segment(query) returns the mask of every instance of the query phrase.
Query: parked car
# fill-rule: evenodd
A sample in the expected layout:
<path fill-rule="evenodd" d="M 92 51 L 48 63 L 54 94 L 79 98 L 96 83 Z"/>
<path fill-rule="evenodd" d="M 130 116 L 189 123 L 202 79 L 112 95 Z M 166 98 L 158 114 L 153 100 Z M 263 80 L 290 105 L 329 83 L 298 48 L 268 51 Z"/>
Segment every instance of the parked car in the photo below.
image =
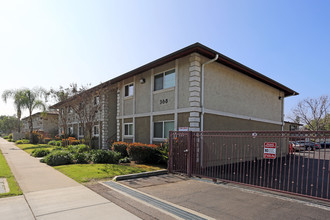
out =
<path fill-rule="evenodd" d="M 327 142 L 320 142 L 321 149 L 322 148 L 330 148 L 330 142 L 329 141 Z"/>
<path fill-rule="evenodd" d="M 314 150 L 322 148 L 321 147 L 319 143 L 315 143 L 310 141 L 306 141 L 302 140 L 303 141 L 293 141 L 292 143 L 292 147 L 294 151 L 305 151 L 303 150 L 309 151 Z"/>

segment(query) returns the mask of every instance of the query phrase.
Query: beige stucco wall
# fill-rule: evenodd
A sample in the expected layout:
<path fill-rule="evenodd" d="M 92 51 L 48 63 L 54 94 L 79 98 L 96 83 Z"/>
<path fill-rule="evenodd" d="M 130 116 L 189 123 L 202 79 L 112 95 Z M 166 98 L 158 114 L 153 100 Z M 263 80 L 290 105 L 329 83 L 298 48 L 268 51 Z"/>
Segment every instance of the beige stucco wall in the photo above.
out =
<path fill-rule="evenodd" d="M 235 118 L 216 115 L 210 114 L 204 114 L 204 129 L 205 131 L 214 130 L 281 130 L 281 125 L 272 124 L 268 123 L 242 119 Z"/>
<path fill-rule="evenodd" d="M 119 103 L 119 107 L 120 111 L 119 116 L 128 115 L 133 115 L 134 106 L 135 104 L 135 114 L 150 113 L 151 109 L 151 94 L 153 97 L 152 99 L 153 103 L 152 110 L 153 112 L 169 110 L 175 110 L 175 99 L 177 98 L 178 108 L 189 108 L 189 56 L 187 56 L 174 61 L 170 62 L 160 66 L 124 80 L 118 84 L 121 93 Z M 176 69 L 177 84 L 178 90 L 178 98 L 175 94 L 175 87 L 170 88 L 157 91 L 151 91 L 151 88 L 153 88 L 153 82 L 152 77 L 162 72 L 166 71 L 171 69 Z M 124 98 L 125 86 L 130 83 L 134 83 L 134 95 L 135 101 L 132 97 L 130 98 Z M 145 78 L 145 83 L 140 83 L 140 79 Z M 167 102 L 160 104 L 161 99 L 167 101 Z"/>
<path fill-rule="evenodd" d="M 189 56 L 187 56 L 180 59 L 178 59 L 178 108 L 186 108 L 190 107 L 189 102 L 189 79 L 190 75 L 189 70 Z"/>
<path fill-rule="evenodd" d="M 179 113 L 178 116 L 178 128 L 181 127 L 189 127 L 189 120 L 188 122 L 189 117 L 189 113 Z"/>
<path fill-rule="evenodd" d="M 256 80 L 219 63 L 212 63 L 205 66 L 205 108 L 213 110 L 247 116 L 281 122 L 282 100 L 279 100 L 279 96 L 283 96 L 283 93 L 276 89 Z"/>
<path fill-rule="evenodd" d="M 135 111 L 137 114 L 150 112 L 150 106 L 151 86 L 151 70 L 148 71 L 143 73 L 136 76 L 135 79 L 135 97 L 136 101 L 135 105 L 136 111 Z M 141 78 L 145 79 L 145 83 L 140 84 L 140 79 L 143 79 Z"/>
<path fill-rule="evenodd" d="M 149 143 L 150 141 L 150 117 L 140 117 L 135 119 L 135 141 L 138 142 L 145 143 Z"/>
<path fill-rule="evenodd" d="M 174 109 L 175 101 L 175 92 L 173 87 L 172 89 L 168 89 L 154 92 L 153 99 L 153 107 L 154 111 L 161 111 L 168 110 L 172 110 Z"/>

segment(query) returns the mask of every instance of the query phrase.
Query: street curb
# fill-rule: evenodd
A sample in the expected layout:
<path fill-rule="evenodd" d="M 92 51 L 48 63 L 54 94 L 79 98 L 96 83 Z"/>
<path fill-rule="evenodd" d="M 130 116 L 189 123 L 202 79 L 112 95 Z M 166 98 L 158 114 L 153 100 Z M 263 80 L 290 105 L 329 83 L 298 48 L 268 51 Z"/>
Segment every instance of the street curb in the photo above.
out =
<path fill-rule="evenodd" d="M 163 170 L 153 171 L 146 172 L 133 174 L 124 175 L 116 176 L 111 180 L 115 181 L 118 181 L 132 179 L 146 177 L 161 175 L 167 174 L 168 172 L 168 170 L 164 169 Z"/>

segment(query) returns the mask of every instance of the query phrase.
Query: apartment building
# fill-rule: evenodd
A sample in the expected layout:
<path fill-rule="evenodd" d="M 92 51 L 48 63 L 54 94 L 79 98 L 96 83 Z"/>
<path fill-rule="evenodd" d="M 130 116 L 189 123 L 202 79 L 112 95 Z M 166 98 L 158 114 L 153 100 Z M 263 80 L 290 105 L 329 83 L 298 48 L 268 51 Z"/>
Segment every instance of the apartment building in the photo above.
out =
<path fill-rule="evenodd" d="M 108 140 L 114 133 L 117 140 L 132 142 L 155 143 L 165 141 L 170 130 L 194 131 L 211 130 L 284 130 L 284 99 L 289 96 L 298 95 L 295 91 L 231 59 L 199 43 L 191 45 L 101 84 L 87 91 L 91 93 L 90 97 L 100 96 L 101 107 L 99 128 L 102 133 L 102 146 L 106 146 Z M 77 97 L 72 97 L 64 103 L 68 107 Z M 63 102 L 53 106 L 57 108 L 63 106 Z"/>
<path fill-rule="evenodd" d="M 44 112 L 39 112 L 32 115 L 32 119 L 33 129 L 35 131 L 41 131 L 47 133 L 51 135 L 56 135 L 58 132 L 58 112 L 49 112 L 51 111 L 43 113 Z M 21 120 L 23 125 L 22 130 L 23 133 L 29 132 L 29 117 L 26 117 Z"/>

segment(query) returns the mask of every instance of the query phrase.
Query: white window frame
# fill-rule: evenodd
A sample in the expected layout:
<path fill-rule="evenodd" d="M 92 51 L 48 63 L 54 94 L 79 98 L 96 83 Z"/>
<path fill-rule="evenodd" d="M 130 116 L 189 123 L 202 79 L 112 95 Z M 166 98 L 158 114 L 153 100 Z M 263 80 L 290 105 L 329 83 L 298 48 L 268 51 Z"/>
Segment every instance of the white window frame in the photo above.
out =
<path fill-rule="evenodd" d="M 167 139 L 167 137 L 166 139 L 164 133 L 165 131 L 164 126 L 165 122 L 173 122 L 174 124 L 174 131 L 175 129 L 175 120 L 166 120 L 162 121 L 154 121 L 153 124 L 153 140 L 159 141 L 163 141 Z M 161 139 L 160 137 L 155 137 L 155 123 L 162 123 L 162 135 Z"/>
<path fill-rule="evenodd" d="M 123 131 L 124 129 L 123 133 L 125 137 L 133 137 L 134 135 L 134 127 L 133 123 L 124 123 L 124 125 L 123 129 L 124 127 Z M 129 126 L 131 125 L 132 127 L 132 134 L 125 134 L 126 128 L 125 130 L 126 125 Z M 128 133 L 130 129 L 128 127 Z"/>
<path fill-rule="evenodd" d="M 125 99 L 127 97 L 133 97 L 134 96 L 134 86 L 135 86 L 133 82 L 132 83 L 126 84 L 124 87 L 124 95 Z M 130 94 L 130 90 L 129 87 L 132 86 L 133 87 L 132 90 L 132 94 Z M 128 87 L 128 95 L 126 95 L 126 87 Z"/>
<path fill-rule="evenodd" d="M 99 137 L 100 132 L 99 127 L 99 125 L 94 125 L 93 128 L 93 137 Z M 95 132 L 95 128 L 97 128 L 97 132 L 98 131 L 96 135 Z"/>
<path fill-rule="evenodd" d="M 170 89 L 175 87 L 176 85 L 176 81 L 174 81 L 174 86 L 168 87 L 169 88 L 164 88 L 165 79 L 165 75 L 167 72 L 174 71 L 173 74 L 176 74 L 176 70 L 175 68 L 171 68 L 171 69 L 166 70 L 162 72 L 154 74 L 154 81 L 153 90 L 154 92 L 159 91 Z M 160 76 L 158 75 L 162 75 L 163 79 L 163 84 L 161 89 L 156 90 L 156 85 L 155 87 L 156 79 L 155 81 L 156 76 Z"/>

